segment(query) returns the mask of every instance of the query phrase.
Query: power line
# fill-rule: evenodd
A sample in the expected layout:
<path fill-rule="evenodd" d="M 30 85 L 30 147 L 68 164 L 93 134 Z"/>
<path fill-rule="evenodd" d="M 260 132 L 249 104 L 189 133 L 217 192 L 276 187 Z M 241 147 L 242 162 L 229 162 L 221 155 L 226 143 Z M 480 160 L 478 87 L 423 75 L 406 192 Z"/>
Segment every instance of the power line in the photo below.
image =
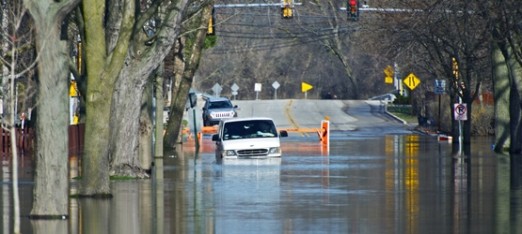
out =
<path fill-rule="evenodd" d="M 254 32 L 248 31 L 249 32 L 232 31 L 220 30 L 218 35 L 224 37 L 232 37 L 254 39 L 285 39 L 304 38 L 308 38 L 311 36 L 327 36 L 334 35 L 338 33 L 343 34 L 348 32 L 352 32 L 358 29 L 345 27 L 338 30 L 335 30 L 331 28 L 317 31 L 309 32 L 298 32 L 293 34 L 284 32 L 276 33 L 269 33 L 269 34 L 257 31 L 258 32 Z M 259 35 L 259 37 L 255 37 L 255 35 Z"/>
<path fill-rule="evenodd" d="M 241 19 L 249 19 L 255 23 L 233 22 L 229 16 L 228 20 L 212 24 L 222 29 L 216 30 L 218 36 L 224 38 L 230 38 L 256 40 L 274 40 L 283 41 L 276 44 L 272 41 L 268 44 L 250 45 L 246 45 L 242 48 L 219 48 L 217 47 L 213 48 L 211 53 L 215 54 L 230 53 L 230 52 L 237 53 L 248 51 L 256 51 L 267 50 L 290 47 L 306 44 L 330 38 L 334 35 L 341 34 L 357 30 L 352 27 L 348 27 L 332 28 L 329 21 L 324 21 L 324 23 L 318 23 L 316 19 L 332 19 L 332 16 L 316 15 L 303 15 L 295 14 L 298 18 L 303 20 L 299 21 L 297 27 L 307 27 L 307 30 L 291 30 L 291 26 L 288 26 L 284 29 L 280 29 L 285 25 L 280 22 L 271 22 L 257 23 L 260 21 L 253 18 L 261 17 L 270 19 L 272 17 L 281 15 L 279 14 L 272 14 L 269 9 L 265 14 L 252 12 L 250 13 L 239 13 L 234 10 L 230 11 L 224 9 L 243 8 L 280 7 L 285 7 L 284 3 L 288 3 L 290 1 L 283 1 L 279 3 L 259 3 L 237 4 L 217 4 L 213 6 L 215 10 L 214 14 L 236 16 Z M 250 31 L 246 32 L 232 30 L 227 28 L 236 26 L 239 27 L 253 27 L 265 29 L 271 29 L 292 31 L 294 32 L 275 32 L 263 30 Z M 296 3 L 293 5 L 301 5 L 301 3 Z M 296 12 L 292 5 L 292 11 Z"/>
<path fill-rule="evenodd" d="M 225 47 L 221 48 L 217 47 L 210 52 L 213 54 L 236 53 L 241 53 L 251 51 L 261 51 L 275 49 L 286 48 L 311 43 L 330 38 L 332 35 L 321 35 L 316 37 L 304 37 L 294 38 L 295 40 L 290 40 L 286 39 L 286 41 L 279 43 L 274 43 L 255 45 L 245 45 L 245 47 L 239 49 L 235 48 Z M 255 39 L 257 38 L 243 37 L 239 37 L 240 38 Z M 234 36 L 234 38 L 239 38 L 235 36 Z M 302 39 L 298 41 L 297 39 Z M 274 38 L 269 38 L 272 39 Z"/>

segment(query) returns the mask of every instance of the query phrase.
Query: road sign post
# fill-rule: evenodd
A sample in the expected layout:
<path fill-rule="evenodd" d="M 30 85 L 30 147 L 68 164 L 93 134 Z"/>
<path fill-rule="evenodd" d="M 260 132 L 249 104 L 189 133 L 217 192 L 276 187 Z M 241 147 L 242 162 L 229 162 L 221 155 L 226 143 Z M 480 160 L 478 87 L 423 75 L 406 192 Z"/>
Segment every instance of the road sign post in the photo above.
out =
<path fill-rule="evenodd" d="M 272 87 L 274 88 L 274 99 L 277 99 L 277 91 L 280 86 L 280 84 L 276 81 L 272 83 Z"/>
<path fill-rule="evenodd" d="M 195 138 L 195 147 L 197 153 L 199 149 L 199 141 L 197 133 L 197 129 L 196 114 L 196 109 L 197 97 L 195 93 L 189 93 L 188 97 L 189 99 L 190 105 L 193 111 L 193 130 Z"/>
<path fill-rule="evenodd" d="M 414 89 L 420 84 L 420 80 L 412 73 L 411 73 L 403 79 L 403 83 L 413 92 Z M 413 96 L 413 94 L 411 94 L 410 103 L 411 104 Z M 412 115 L 413 113 L 413 107 L 412 109 Z M 407 95 L 402 95 L 405 96 Z M 404 91 L 406 91 L 405 89 Z"/>
<path fill-rule="evenodd" d="M 385 83 L 388 84 L 393 84 L 394 80 L 394 71 L 392 67 L 391 66 L 387 66 L 384 70 L 385 78 Z"/>
<path fill-rule="evenodd" d="M 218 84 L 220 83 L 216 83 L 212 88 L 213 93 L 214 91 L 214 96 L 219 97 L 222 90 L 222 87 Z"/>
<path fill-rule="evenodd" d="M 260 83 L 255 83 L 256 101 L 257 100 L 258 100 L 259 93 L 262 89 L 262 84 Z"/>
<path fill-rule="evenodd" d="M 236 97 L 238 94 L 239 87 L 235 82 L 231 87 L 233 98 L 235 101 L 236 99 Z"/>
<path fill-rule="evenodd" d="M 445 80 L 440 79 L 436 79 L 438 80 L 435 80 L 435 87 L 434 91 L 437 95 L 438 93 L 438 130 L 440 133 L 441 129 L 441 95 L 444 94 L 445 90 L 445 86 L 446 84 Z"/>

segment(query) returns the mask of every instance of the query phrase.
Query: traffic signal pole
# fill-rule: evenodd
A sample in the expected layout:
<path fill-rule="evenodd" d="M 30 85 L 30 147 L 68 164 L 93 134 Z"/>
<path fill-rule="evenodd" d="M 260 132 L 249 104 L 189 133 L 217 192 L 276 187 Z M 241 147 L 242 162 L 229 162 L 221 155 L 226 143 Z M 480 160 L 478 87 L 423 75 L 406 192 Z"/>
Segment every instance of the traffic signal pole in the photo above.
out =
<path fill-rule="evenodd" d="M 242 3 L 236 4 L 216 4 L 215 3 L 214 8 L 243 8 L 264 7 L 280 7 L 281 9 L 283 19 L 284 18 L 292 18 L 294 14 L 293 15 L 293 10 L 294 6 L 299 6 L 303 4 L 300 2 L 296 2 L 293 0 L 282 0 L 278 3 L 250 3 L 240 4 Z"/>

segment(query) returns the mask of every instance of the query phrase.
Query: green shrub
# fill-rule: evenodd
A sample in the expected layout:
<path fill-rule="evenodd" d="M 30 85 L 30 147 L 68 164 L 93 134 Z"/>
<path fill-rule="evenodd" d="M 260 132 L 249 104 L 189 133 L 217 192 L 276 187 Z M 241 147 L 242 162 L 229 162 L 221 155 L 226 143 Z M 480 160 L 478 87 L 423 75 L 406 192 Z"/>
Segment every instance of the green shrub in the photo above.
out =
<path fill-rule="evenodd" d="M 412 111 L 412 106 L 410 105 L 401 105 L 391 104 L 387 106 L 387 110 L 390 112 L 396 113 L 400 113 L 404 114 L 411 115 Z"/>
<path fill-rule="evenodd" d="M 406 97 L 402 95 L 396 95 L 396 99 L 394 100 L 393 104 L 400 105 L 407 105 L 411 104 L 411 96 L 408 96 Z"/>

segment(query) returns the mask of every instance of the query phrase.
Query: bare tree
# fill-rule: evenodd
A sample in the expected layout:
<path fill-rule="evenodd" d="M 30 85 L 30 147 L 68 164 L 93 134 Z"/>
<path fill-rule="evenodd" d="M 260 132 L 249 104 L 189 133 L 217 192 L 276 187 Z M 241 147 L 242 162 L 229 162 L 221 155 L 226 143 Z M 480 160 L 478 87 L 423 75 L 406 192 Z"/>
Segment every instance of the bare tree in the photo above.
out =
<path fill-rule="evenodd" d="M 254 82 L 263 84 L 262 98 L 273 98 L 274 92 L 270 85 L 275 81 L 281 84 L 277 98 L 298 98 L 303 97 L 300 86 L 303 81 L 315 86 L 309 97 L 319 97 L 329 92 L 340 98 L 364 98 L 382 90 L 376 89 L 373 80 L 376 66 L 370 61 L 371 57 L 365 55 L 368 49 L 359 43 L 365 39 L 358 39 L 360 33 L 367 21 L 354 22 L 347 17 L 347 12 L 340 9 L 346 6 L 346 1 L 339 2 L 324 0 L 319 1 L 307 1 L 293 9 L 294 13 L 292 18 L 282 18 L 279 7 L 248 7 L 240 8 L 226 7 L 227 2 L 218 2 L 221 6 L 215 9 L 217 45 L 204 53 L 201 69 L 197 73 L 196 87 L 202 92 L 208 92 L 215 83 L 225 84 L 234 81 L 241 87 L 239 99 L 253 99 L 256 94 L 252 92 Z"/>
<path fill-rule="evenodd" d="M 522 111 L 520 107 L 522 99 L 522 25 L 520 22 L 522 2 L 514 0 L 493 2 L 481 1 L 485 18 L 490 21 L 493 41 L 493 47 L 492 56 L 494 73 L 495 101 L 495 128 L 496 134 L 495 151 L 500 152 L 507 150 L 513 154 L 520 154 L 522 151 Z"/>
<path fill-rule="evenodd" d="M 18 134 L 24 133 L 17 131 L 16 125 L 19 121 L 17 112 L 18 88 L 23 78 L 31 75 L 31 71 L 35 68 L 36 59 L 33 55 L 32 34 L 30 27 L 29 17 L 26 13 L 26 8 L 20 3 L 1 1 L 2 10 L 0 16 L 2 27 L 0 32 L 2 47 L 2 52 L 0 55 L 0 62 L 2 69 L 2 109 L 4 112 L 1 121 L 2 129 L 9 133 L 11 149 L 10 148 L 12 163 L 11 163 L 14 216 L 14 233 L 20 233 L 20 203 L 18 189 L 18 161 L 19 153 Z M 20 125 L 23 130 L 25 122 Z"/>
<path fill-rule="evenodd" d="M 194 75 L 198 67 L 207 31 L 206 26 L 211 15 L 212 5 L 207 5 L 189 26 L 188 24 L 186 29 L 190 30 L 195 28 L 195 30 L 186 34 L 180 42 L 185 45 L 184 49 L 180 51 L 182 65 L 177 69 L 180 79 L 179 85 L 173 89 L 172 94 L 174 98 L 170 108 L 169 120 L 166 131 L 165 140 L 165 147 L 170 148 L 175 145 L 177 139 L 178 139 L 181 126 L 181 120 L 185 111 L 185 105 L 189 91 L 192 85 Z"/>
<path fill-rule="evenodd" d="M 462 1 L 439 1 L 435 2 L 411 1 L 398 1 L 394 9 L 402 9 L 402 11 L 387 11 L 382 7 L 380 26 L 381 32 L 385 32 L 388 37 L 390 43 L 387 43 L 389 51 L 394 51 L 397 57 L 409 57 L 410 66 L 420 71 L 430 79 L 423 79 L 423 84 L 436 79 L 447 79 L 450 88 L 449 92 L 453 103 L 461 102 L 467 104 L 467 121 L 463 121 L 463 143 L 469 143 L 471 134 L 471 113 L 473 101 L 479 93 L 481 84 L 490 73 L 487 66 L 489 57 L 489 35 L 486 28 L 487 22 L 477 13 L 480 8 L 476 2 Z M 452 132 L 456 139 L 459 134 L 459 128 L 457 124 L 453 124 Z M 453 69 L 458 63 L 458 70 Z M 452 110 L 453 106 L 447 107 Z"/>
<path fill-rule="evenodd" d="M 69 121 L 68 110 L 68 88 L 69 82 L 68 55 L 67 42 L 60 39 L 61 24 L 69 12 L 78 4 L 80 0 L 55 1 L 41 0 L 24 0 L 24 5 L 29 11 L 34 21 L 36 49 L 38 56 L 38 76 L 39 80 L 38 93 L 38 99 L 39 103 L 37 109 L 38 121 L 36 127 L 37 138 L 36 163 L 36 171 L 33 208 L 30 215 L 36 218 L 40 217 L 61 219 L 68 216 L 68 125 Z"/>
<path fill-rule="evenodd" d="M 175 1 L 141 1 L 139 5 L 135 5 L 135 1 L 126 0 L 118 1 L 95 1 L 95 5 L 91 2 L 83 4 L 83 18 L 85 23 L 86 41 L 86 68 L 88 76 L 86 108 L 87 110 L 84 160 L 82 166 L 84 175 L 82 185 L 81 193 L 88 196 L 104 195 L 110 193 L 108 180 L 110 175 L 122 175 L 142 177 L 147 177 L 146 168 L 142 168 L 139 162 L 139 121 L 143 92 L 153 72 L 157 69 L 171 49 L 181 30 L 182 20 L 192 16 L 198 17 L 199 8 L 208 2 L 192 2 L 188 11 L 189 2 L 185 0 Z M 102 9 L 122 9 L 108 11 Z"/>

